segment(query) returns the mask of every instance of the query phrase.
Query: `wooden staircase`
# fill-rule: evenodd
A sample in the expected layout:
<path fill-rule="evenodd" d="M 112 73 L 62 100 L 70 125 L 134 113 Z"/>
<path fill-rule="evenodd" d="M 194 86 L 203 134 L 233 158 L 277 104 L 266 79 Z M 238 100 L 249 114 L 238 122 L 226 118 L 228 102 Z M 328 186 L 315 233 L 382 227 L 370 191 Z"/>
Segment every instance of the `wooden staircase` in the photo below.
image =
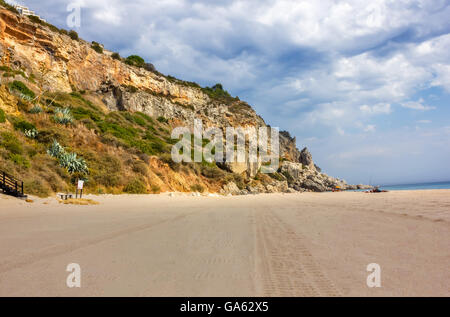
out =
<path fill-rule="evenodd" d="M 27 196 L 28 195 L 24 195 L 23 186 L 23 182 L 4 172 L 0 170 L 0 187 L 3 191 L 6 194 L 14 196 L 20 198 L 26 198 Z"/>

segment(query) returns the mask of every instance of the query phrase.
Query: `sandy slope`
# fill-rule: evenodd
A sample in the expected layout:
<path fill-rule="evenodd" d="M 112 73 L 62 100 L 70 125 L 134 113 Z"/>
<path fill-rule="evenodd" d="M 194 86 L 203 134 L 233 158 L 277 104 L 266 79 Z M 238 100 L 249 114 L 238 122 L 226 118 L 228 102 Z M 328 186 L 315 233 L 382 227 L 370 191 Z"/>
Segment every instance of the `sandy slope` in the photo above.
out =
<path fill-rule="evenodd" d="M 368 296 L 392 295 L 407 296 L 450 296 L 450 190 L 378 193 L 374 194 L 356 193 L 278 194 L 238 197 L 134 196 L 109 196 L 94 198 L 102 203 L 97 206 L 72 206 L 60 205 L 54 200 L 38 200 L 30 204 L 0 195 L 0 296 L 94 296 L 98 295 L 141 296 Z M 66 285 L 66 266 L 70 263 L 80 263 L 82 271 L 82 288 L 69 290 Z M 366 265 L 373 262 L 381 265 L 382 288 L 373 289 L 366 287 Z"/>

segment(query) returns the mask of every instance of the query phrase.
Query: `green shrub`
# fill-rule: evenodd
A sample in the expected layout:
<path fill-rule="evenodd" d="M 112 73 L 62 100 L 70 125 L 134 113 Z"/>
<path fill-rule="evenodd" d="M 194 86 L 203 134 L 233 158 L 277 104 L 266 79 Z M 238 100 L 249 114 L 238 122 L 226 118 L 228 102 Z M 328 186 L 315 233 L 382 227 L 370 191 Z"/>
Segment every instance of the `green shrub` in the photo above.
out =
<path fill-rule="evenodd" d="M 168 119 L 167 119 L 164 117 L 161 116 L 157 118 L 157 122 L 158 121 L 162 123 L 166 123 L 167 124 L 168 123 Z"/>
<path fill-rule="evenodd" d="M 123 191 L 130 194 L 145 194 L 147 193 L 147 189 L 145 184 L 144 183 L 144 182 L 139 179 L 136 178 L 129 182 L 125 187 Z"/>
<path fill-rule="evenodd" d="M 44 144 L 51 144 L 54 140 L 67 141 L 68 138 L 66 134 L 64 133 L 65 131 L 66 130 L 62 129 L 54 127 L 54 128 L 45 129 L 41 129 L 37 137 L 38 142 Z"/>
<path fill-rule="evenodd" d="M 0 141 L 0 145 L 10 152 L 10 153 L 17 154 L 21 154 L 23 153 L 23 149 L 21 144 L 17 138 L 11 133 L 7 132 L 4 132 L 0 134 L 1 138 Z"/>
<path fill-rule="evenodd" d="M 2 71 L 4 72 L 3 77 L 7 78 L 10 77 L 14 77 L 17 75 L 19 75 L 28 80 L 32 81 L 33 78 L 28 78 L 27 75 L 21 70 L 14 70 L 7 66 L 0 66 L 0 71 Z"/>
<path fill-rule="evenodd" d="M 1 108 L 0 111 L 0 123 L 2 123 L 6 122 L 6 117 L 5 113 Z"/>
<path fill-rule="evenodd" d="M 152 193 L 157 194 L 158 192 L 159 194 L 161 190 L 160 186 L 156 185 L 152 185 L 151 188 Z"/>
<path fill-rule="evenodd" d="M 134 122 L 139 125 L 143 127 L 146 127 L 147 125 L 147 121 L 143 118 L 142 117 L 135 114 L 132 117 Z"/>
<path fill-rule="evenodd" d="M 140 161 L 134 161 L 132 165 L 132 168 L 133 172 L 140 174 L 144 176 L 148 176 L 148 168 L 146 164 L 144 162 Z"/>
<path fill-rule="evenodd" d="M 31 100 L 35 98 L 35 93 L 28 88 L 23 82 L 19 81 L 16 80 L 9 84 L 9 87 L 10 91 L 14 91 L 20 94 L 20 96 L 22 99 L 26 99 Z"/>
<path fill-rule="evenodd" d="M 146 120 L 148 123 L 152 125 L 155 124 L 154 119 L 149 116 L 148 115 L 141 112 L 135 112 L 135 116 L 138 116 Z"/>
<path fill-rule="evenodd" d="M 16 121 L 14 121 L 13 125 L 15 129 L 20 131 L 24 132 L 28 130 L 36 130 L 36 128 L 33 124 L 29 122 L 24 120 L 19 119 Z"/>
<path fill-rule="evenodd" d="M 35 23 L 41 24 L 43 21 L 37 16 L 29 15 L 28 17 L 30 20 L 31 21 Z"/>
<path fill-rule="evenodd" d="M 126 58 L 125 63 L 132 66 L 141 67 L 145 66 L 145 60 L 141 57 L 137 55 L 131 55 Z"/>
<path fill-rule="evenodd" d="M 138 132 L 137 130 L 131 127 L 125 127 L 119 124 L 112 122 L 109 120 L 105 121 L 102 121 L 98 123 L 99 127 L 103 133 L 110 133 L 116 137 L 123 140 L 130 141 L 134 140 L 137 136 Z"/>
<path fill-rule="evenodd" d="M 11 153 L 10 156 L 10 160 L 16 164 L 17 165 L 22 166 L 26 168 L 29 168 L 31 165 L 29 161 L 26 158 L 19 154 L 15 154 Z"/>
<path fill-rule="evenodd" d="M 3 0 L 0 0 L 0 5 L 1 5 L 7 9 L 8 10 L 14 13 L 19 14 L 19 13 L 15 7 L 7 3 Z"/>
<path fill-rule="evenodd" d="M 216 166 L 208 166 L 202 165 L 201 168 L 201 174 L 206 177 L 212 179 L 221 179 L 225 175 L 224 171 L 223 171 Z"/>
<path fill-rule="evenodd" d="M 113 53 L 112 53 L 111 57 L 116 60 L 121 60 L 121 58 L 119 54 L 120 53 L 115 53 L 117 52 Z"/>
<path fill-rule="evenodd" d="M 227 100 L 234 99 L 225 89 L 224 91 L 222 84 L 218 83 L 212 87 L 206 87 L 202 89 L 211 99 L 225 99 Z"/>
<path fill-rule="evenodd" d="M 203 193 L 205 189 L 202 185 L 198 184 L 195 184 L 190 187 L 190 188 L 192 192 L 196 192 Z"/>
<path fill-rule="evenodd" d="M 92 42 L 91 48 L 97 52 L 97 53 L 102 54 L 103 54 L 103 47 L 98 43 L 94 41 L 95 42 Z"/>
<path fill-rule="evenodd" d="M 97 113 L 89 109 L 88 109 L 81 107 L 76 107 L 71 110 L 71 112 L 73 116 L 76 120 L 89 119 L 90 119 L 95 122 L 97 122 L 101 121 L 101 119 L 100 114 Z"/>
<path fill-rule="evenodd" d="M 76 31 L 72 30 L 68 32 L 68 34 L 71 39 L 74 40 L 78 41 L 79 39 L 78 33 Z"/>
<path fill-rule="evenodd" d="M 50 189 L 44 184 L 43 184 L 41 180 L 35 179 L 33 180 L 24 182 L 24 191 L 29 194 L 35 195 L 39 197 L 48 197 L 50 192 Z"/>

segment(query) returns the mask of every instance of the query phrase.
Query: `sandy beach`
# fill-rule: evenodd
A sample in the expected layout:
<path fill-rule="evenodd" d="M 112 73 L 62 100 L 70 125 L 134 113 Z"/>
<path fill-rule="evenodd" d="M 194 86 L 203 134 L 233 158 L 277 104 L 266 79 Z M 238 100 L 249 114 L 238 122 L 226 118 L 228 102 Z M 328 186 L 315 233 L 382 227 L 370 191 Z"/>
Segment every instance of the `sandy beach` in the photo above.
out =
<path fill-rule="evenodd" d="M 194 197 L 185 195 L 113 196 L 89 196 L 101 204 L 90 206 L 61 205 L 54 198 L 36 199 L 31 203 L 0 195 L 0 296 L 450 296 L 450 190 L 430 190 L 426 191 L 403 191 L 375 194 L 356 192 L 285 194 L 271 194 L 231 197 Z M 369 263 L 378 263 L 381 268 L 381 288 L 370 288 L 365 284 L 368 273 L 365 269 Z M 68 263 L 78 263 L 81 268 L 81 288 L 67 288 L 66 283 Z"/>

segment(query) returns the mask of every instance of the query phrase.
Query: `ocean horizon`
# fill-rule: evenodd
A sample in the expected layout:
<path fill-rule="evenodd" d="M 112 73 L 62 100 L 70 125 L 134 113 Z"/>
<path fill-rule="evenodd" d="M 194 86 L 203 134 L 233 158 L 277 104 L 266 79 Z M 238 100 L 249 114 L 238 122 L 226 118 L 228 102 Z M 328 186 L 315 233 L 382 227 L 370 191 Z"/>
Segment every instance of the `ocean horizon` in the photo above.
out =
<path fill-rule="evenodd" d="M 450 189 L 450 181 L 446 181 L 442 182 L 434 182 L 420 183 L 408 184 L 386 185 L 380 185 L 380 188 L 384 190 L 396 191 L 397 190 L 422 190 L 443 189 Z"/>

